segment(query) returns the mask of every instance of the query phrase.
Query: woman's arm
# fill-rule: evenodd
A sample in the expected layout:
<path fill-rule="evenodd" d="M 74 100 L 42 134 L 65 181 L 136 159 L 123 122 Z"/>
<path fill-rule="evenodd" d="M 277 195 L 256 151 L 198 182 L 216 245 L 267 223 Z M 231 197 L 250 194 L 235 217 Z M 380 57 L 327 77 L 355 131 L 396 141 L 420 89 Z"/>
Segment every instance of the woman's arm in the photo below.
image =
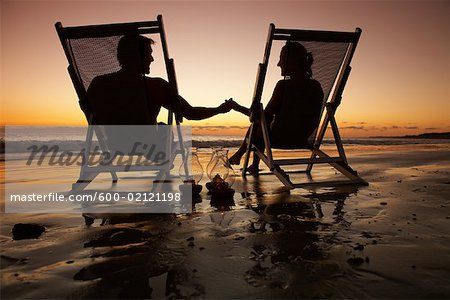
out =
<path fill-rule="evenodd" d="M 183 97 L 179 96 L 179 103 L 177 103 L 178 108 L 182 116 L 183 117 L 189 120 L 201 120 L 209 118 L 214 116 L 218 114 L 229 112 L 232 108 L 233 102 L 231 99 L 227 100 L 223 103 L 217 107 L 213 108 L 199 107 L 194 107 L 189 104 Z M 156 101 L 166 109 L 170 109 L 173 104 L 170 103 L 170 90 L 168 82 L 162 79 L 158 78 L 153 78 L 148 80 L 149 84 L 149 92 L 152 96 L 153 100 Z"/>
<path fill-rule="evenodd" d="M 251 111 L 250 109 L 240 105 L 236 102 L 234 100 L 230 100 L 233 102 L 232 108 L 238 112 L 239 112 L 247 116 L 250 116 Z"/>
<path fill-rule="evenodd" d="M 275 88 L 272 96 L 265 110 L 266 114 L 266 115 L 270 115 L 270 117 L 278 111 L 280 104 L 282 100 L 282 82 L 278 82 Z M 239 104 L 233 100 L 229 101 L 232 102 L 232 109 L 243 114 L 247 116 L 250 116 L 252 110 L 251 108 L 247 108 Z"/>
<path fill-rule="evenodd" d="M 180 96 L 180 107 L 182 116 L 189 120 L 201 120 L 209 118 L 214 116 L 218 114 L 229 112 L 231 109 L 233 104 L 231 99 L 227 100 L 219 106 L 214 108 L 198 107 L 194 107 L 189 104 L 185 99 Z"/>

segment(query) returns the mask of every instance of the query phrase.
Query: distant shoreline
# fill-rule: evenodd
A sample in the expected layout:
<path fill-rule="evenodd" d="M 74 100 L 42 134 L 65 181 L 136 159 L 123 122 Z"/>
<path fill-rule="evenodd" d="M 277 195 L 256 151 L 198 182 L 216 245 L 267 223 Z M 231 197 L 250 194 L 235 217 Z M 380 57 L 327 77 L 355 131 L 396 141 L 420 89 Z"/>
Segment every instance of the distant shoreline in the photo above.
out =
<path fill-rule="evenodd" d="M 394 136 L 372 136 L 369 138 L 396 138 L 415 139 L 450 139 L 450 132 L 445 132 L 441 133 L 425 133 L 417 135 Z"/>

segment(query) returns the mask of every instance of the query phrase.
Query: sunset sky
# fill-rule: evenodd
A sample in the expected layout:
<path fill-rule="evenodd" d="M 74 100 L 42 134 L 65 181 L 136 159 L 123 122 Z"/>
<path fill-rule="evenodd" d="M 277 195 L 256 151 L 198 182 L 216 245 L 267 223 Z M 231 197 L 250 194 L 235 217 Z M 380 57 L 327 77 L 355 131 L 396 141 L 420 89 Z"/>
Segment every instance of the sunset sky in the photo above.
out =
<path fill-rule="evenodd" d="M 363 33 L 352 63 L 353 68 L 337 118 L 343 136 L 395 135 L 450 131 L 450 1 L 266 1 L 262 2 L 254 1 L 135 1 L 1 1 L 1 47 L 0 76 L 1 88 L 1 124 L 41 124 L 82 125 L 87 122 L 78 106 L 77 98 L 66 70 L 67 62 L 53 25 L 59 20 L 66 26 L 152 20 L 160 13 L 164 18 L 170 54 L 174 58 L 180 93 L 194 106 L 218 106 L 224 99 L 232 97 L 242 105 L 250 106 L 258 63 L 262 61 L 269 23 L 274 22 L 278 27 L 346 31 L 352 31 L 361 26 Z M 233 134 L 248 126 L 248 118 L 235 112 L 202 121 L 186 123 L 198 126 L 211 126 L 201 132 L 207 134 L 219 133 Z M 275 82 L 281 78 L 279 70 L 273 65 L 279 54 L 276 45 L 271 55 L 272 61 L 262 102 L 267 103 Z M 165 77 L 160 54 L 160 45 L 155 45 L 155 63 L 152 67 L 152 75 Z M 221 130 L 222 126 L 233 126 L 227 131 Z"/>

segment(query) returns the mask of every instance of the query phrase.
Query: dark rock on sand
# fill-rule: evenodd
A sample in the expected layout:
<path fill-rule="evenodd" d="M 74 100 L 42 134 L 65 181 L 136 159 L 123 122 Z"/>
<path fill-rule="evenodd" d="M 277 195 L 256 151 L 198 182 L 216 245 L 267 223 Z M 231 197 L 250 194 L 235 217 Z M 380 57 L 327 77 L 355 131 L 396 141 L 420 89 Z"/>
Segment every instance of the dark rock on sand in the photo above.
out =
<path fill-rule="evenodd" d="M 362 245 L 358 245 L 356 246 L 352 249 L 357 250 L 361 251 L 364 250 L 364 246 Z"/>
<path fill-rule="evenodd" d="M 81 270 L 74 275 L 73 279 L 76 280 L 83 281 L 87 281 L 92 280 L 97 278 L 97 277 L 90 269 L 86 268 L 82 268 Z"/>
<path fill-rule="evenodd" d="M 362 234 L 363 237 L 368 238 L 373 238 L 373 235 L 369 232 L 363 231 Z"/>
<path fill-rule="evenodd" d="M 125 229 L 116 230 L 108 235 L 99 237 L 100 238 L 84 243 L 84 247 L 97 247 L 114 246 L 118 246 L 139 243 L 144 241 L 148 234 L 141 231 L 142 230 L 127 228 L 123 228 Z"/>
<path fill-rule="evenodd" d="M 95 220 L 95 218 L 90 216 L 86 214 L 83 214 L 84 219 L 85 221 L 85 225 L 89 226 L 93 224 Z"/>
<path fill-rule="evenodd" d="M 37 224 L 31 224 L 17 223 L 19 224 L 15 224 L 12 230 L 13 239 L 15 240 L 28 239 L 35 239 L 39 237 L 44 231 L 45 233 L 45 227 Z"/>
<path fill-rule="evenodd" d="M 358 266 L 364 263 L 364 259 L 360 257 L 353 257 L 351 258 L 350 258 L 346 261 L 351 265 Z"/>

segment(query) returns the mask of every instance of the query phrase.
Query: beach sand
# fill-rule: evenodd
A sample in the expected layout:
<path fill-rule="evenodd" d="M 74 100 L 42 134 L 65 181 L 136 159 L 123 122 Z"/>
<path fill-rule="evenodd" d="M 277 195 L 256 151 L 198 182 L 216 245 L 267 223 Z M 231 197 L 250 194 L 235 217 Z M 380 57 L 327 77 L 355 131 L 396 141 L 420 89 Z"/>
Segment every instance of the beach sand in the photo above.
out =
<path fill-rule="evenodd" d="M 238 176 L 234 185 L 236 205 L 227 211 L 218 211 L 210 206 L 210 198 L 204 190 L 193 214 L 181 216 L 118 216 L 110 217 L 107 225 L 100 225 L 101 219 L 87 227 L 79 214 L 1 214 L 1 299 L 48 298 L 69 299 L 164 298 L 450 298 L 450 145 L 443 145 L 357 146 L 346 148 L 350 164 L 371 185 L 367 186 L 345 186 L 332 188 L 298 189 L 287 193 L 274 176 L 249 177 L 246 183 Z M 45 226 L 46 230 L 38 239 L 12 240 L 11 229 L 16 223 L 36 223 Z M 313 170 L 313 180 L 336 177 L 335 170 L 321 165 Z M 46 173 L 47 179 L 63 177 L 76 179 L 78 170 L 73 168 Z M 200 159 L 205 167 L 211 154 L 200 151 Z"/>

